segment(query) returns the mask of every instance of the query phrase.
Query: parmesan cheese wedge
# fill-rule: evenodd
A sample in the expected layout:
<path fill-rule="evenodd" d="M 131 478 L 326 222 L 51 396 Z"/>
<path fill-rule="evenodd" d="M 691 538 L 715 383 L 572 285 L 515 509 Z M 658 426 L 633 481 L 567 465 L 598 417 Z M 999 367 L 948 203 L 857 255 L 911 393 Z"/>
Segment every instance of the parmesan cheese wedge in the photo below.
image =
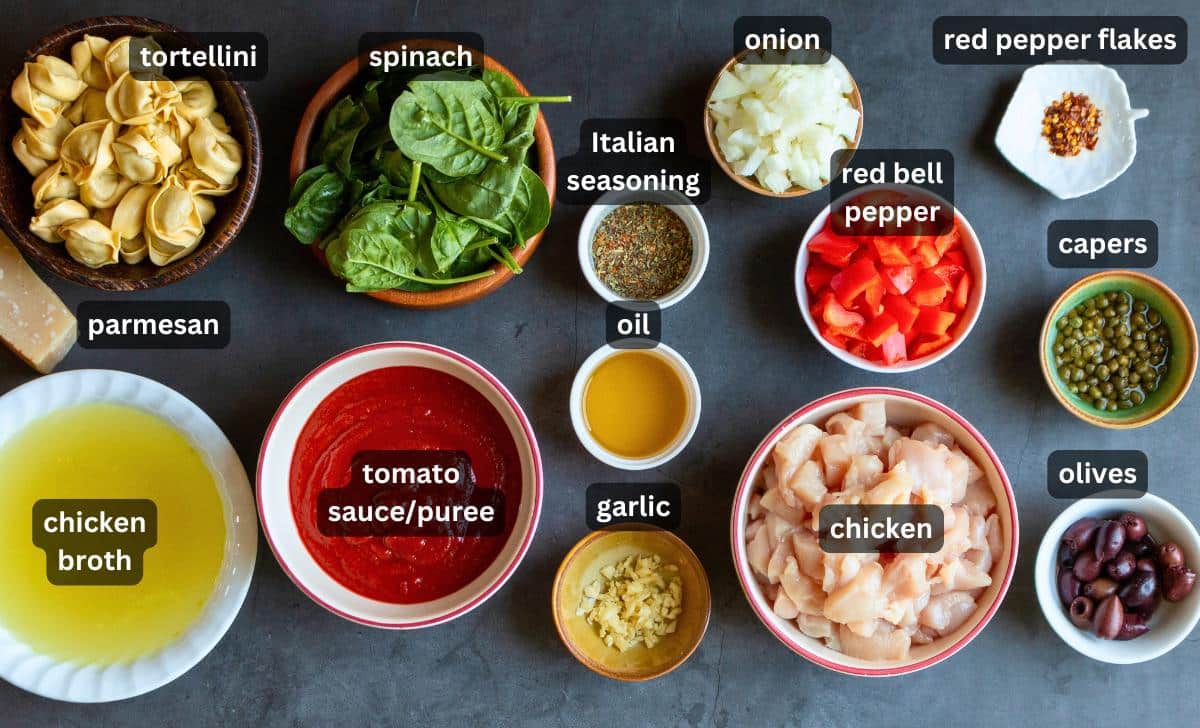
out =
<path fill-rule="evenodd" d="M 42 374 L 50 373 L 72 348 L 77 336 L 76 318 L 56 294 L 43 282 L 25 261 L 7 236 L 0 232 L 0 337 L 9 348 L 28 364 Z"/>

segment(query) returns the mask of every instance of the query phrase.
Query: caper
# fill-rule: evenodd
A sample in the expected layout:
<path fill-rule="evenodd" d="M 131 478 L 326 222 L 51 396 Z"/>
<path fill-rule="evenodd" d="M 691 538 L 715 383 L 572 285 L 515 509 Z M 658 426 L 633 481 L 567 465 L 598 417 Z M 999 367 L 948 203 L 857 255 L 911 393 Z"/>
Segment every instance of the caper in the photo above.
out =
<path fill-rule="evenodd" d="M 1133 405 L 1134 406 L 1140 405 L 1144 402 L 1145 398 L 1143 394 L 1139 391 L 1135 390 L 1130 393 L 1129 398 Z"/>

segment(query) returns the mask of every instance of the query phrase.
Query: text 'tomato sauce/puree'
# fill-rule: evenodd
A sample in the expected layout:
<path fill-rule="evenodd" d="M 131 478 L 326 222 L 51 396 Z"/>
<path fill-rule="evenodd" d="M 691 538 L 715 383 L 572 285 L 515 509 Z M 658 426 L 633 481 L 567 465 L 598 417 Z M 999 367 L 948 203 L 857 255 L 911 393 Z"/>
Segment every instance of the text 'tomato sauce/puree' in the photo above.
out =
<path fill-rule="evenodd" d="M 392 603 L 411 604 L 442 598 L 469 584 L 492 564 L 511 535 L 521 497 L 522 471 L 516 443 L 500 413 L 472 386 L 444 372 L 417 366 L 394 366 L 367 372 L 338 387 L 321 402 L 302 429 L 293 456 L 290 474 L 290 498 L 300 537 L 313 558 L 335 581 L 365 597 Z M 318 497 L 323 489 L 344 487 L 351 479 L 352 460 L 360 451 L 421 450 L 464 451 L 469 455 L 476 487 L 499 489 L 511 506 L 504 511 L 504 527 L 500 536 L 326 536 L 319 529 Z"/>

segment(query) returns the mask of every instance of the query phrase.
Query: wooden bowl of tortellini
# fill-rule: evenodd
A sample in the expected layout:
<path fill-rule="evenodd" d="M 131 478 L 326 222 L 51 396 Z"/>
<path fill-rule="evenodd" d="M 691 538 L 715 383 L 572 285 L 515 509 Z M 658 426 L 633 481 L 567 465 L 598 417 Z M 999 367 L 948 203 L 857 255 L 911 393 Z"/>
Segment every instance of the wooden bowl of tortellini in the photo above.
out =
<path fill-rule="evenodd" d="M 0 225 L 26 256 L 65 279 L 102 290 L 131 291 L 168 285 L 198 271 L 228 247 L 241 228 L 253 204 L 259 181 L 261 153 L 259 125 L 244 89 L 218 69 L 177 79 L 129 72 L 130 47 L 145 44 L 168 49 L 188 43 L 186 36 L 170 24 L 139 17 L 103 17 L 73 23 L 42 39 L 27 52 L 25 62 L 8 77 L 9 100 L 0 103 L 0 137 L 10 144 L 0 163 Z"/>

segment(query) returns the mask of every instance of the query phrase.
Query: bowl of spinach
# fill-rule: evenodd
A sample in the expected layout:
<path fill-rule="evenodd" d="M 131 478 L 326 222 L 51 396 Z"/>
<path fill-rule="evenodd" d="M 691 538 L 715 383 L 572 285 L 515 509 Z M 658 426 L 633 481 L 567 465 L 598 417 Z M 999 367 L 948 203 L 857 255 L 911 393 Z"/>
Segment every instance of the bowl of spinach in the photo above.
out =
<path fill-rule="evenodd" d="M 293 147 L 290 169 L 292 187 L 283 224 L 300 243 L 309 246 L 348 290 L 409 308 L 442 308 L 479 300 L 518 275 L 536 248 L 549 221 L 555 186 L 555 160 L 548 128 L 539 105 L 570 101 L 570 97 L 532 96 L 509 70 L 482 52 L 483 65 L 433 72 L 398 70 L 385 73 L 363 68 L 357 57 L 345 64 L 321 86 L 304 113 Z M 405 41 L 409 48 L 447 49 L 445 40 Z"/>

